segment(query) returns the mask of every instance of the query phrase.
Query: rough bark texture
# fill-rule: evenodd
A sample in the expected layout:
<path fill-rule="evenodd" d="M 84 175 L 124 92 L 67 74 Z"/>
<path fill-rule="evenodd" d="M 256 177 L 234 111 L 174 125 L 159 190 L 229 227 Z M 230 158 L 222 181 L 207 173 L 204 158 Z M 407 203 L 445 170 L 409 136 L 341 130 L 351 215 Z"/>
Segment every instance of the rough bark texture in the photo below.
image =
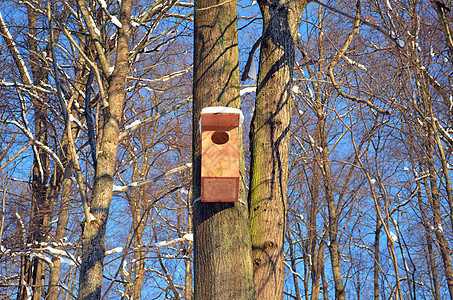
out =
<path fill-rule="evenodd" d="M 193 204 L 194 216 L 194 299 L 254 299 L 254 294 L 250 253 L 250 238 L 247 207 L 240 202 L 232 203 L 203 203 L 198 201 Z M 200 197 L 201 166 L 199 121 L 201 108 L 212 106 L 219 106 L 240 107 L 237 37 L 237 1 L 198 0 L 195 4 L 194 63 L 193 118 L 193 199 Z M 240 145 L 240 172 L 243 177 L 244 171 L 242 153 L 242 145 Z M 240 184 L 239 199 L 245 199 L 245 188 Z"/>
<path fill-rule="evenodd" d="M 270 299 L 274 300 L 283 298 L 284 269 L 283 261 L 284 257 L 283 248 L 286 219 L 289 136 L 292 101 L 291 93 L 295 51 L 294 40 L 297 36 L 299 23 L 302 12 L 306 5 L 306 1 L 262 0 L 258 2 L 263 18 L 263 31 L 260 55 L 260 64 L 258 77 L 256 102 L 251 131 L 251 178 L 249 194 L 252 247 L 252 256 L 254 272 L 254 280 L 257 299 Z"/>
<path fill-rule="evenodd" d="M 99 147 L 93 194 L 90 206 L 90 211 L 95 219 L 85 223 L 82 235 L 82 262 L 79 283 L 79 299 L 101 299 L 101 294 L 103 267 L 103 261 L 105 253 L 105 233 L 110 204 L 112 199 L 113 176 L 116 164 L 119 130 L 124 104 L 125 92 L 124 92 L 129 66 L 128 58 L 129 51 L 131 0 L 122 1 L 120 16 L 122 27 L 118 29 L 117 51 L 116 55 L 115 68 L 109 80 L 108 93 L 108 107 L 103 107 L 103 133 L 101 138 Z"/>

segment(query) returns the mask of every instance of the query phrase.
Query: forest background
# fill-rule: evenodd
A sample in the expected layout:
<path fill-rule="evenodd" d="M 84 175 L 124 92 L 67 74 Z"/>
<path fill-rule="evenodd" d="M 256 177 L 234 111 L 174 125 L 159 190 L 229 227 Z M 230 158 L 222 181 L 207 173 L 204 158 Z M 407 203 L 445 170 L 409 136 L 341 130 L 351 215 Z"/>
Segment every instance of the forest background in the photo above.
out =
<path fill-rule="evenodd" d="M 0 195 L 1 199 L 0 240 L 0 297 L 7 299 L 67 299 L 95 297 L 106 299 L 192 299 L 194 290 L 192 215 L 192 98 L 194 71 L 194 3 L 176 0 L 140 1 L 1 1 L 0 6 Z M 452 93 L 453 49 L 451 1 L 316 1 L 310 1 L 297 20 L 297 34 L 293 34 L 294 64 L 286 91 L 291 99 L 291 122 L 285 133 L 288 174 L 284 184 L 283 242 L 281 246 L 283 299 L 446 299 L 453 298 L 453 269 L 451 260 L 453 208 L 451 173 L 453 97 Z M 251 157 L 249 133 L 254 138 L 253 123 L 263 111 L 255 108 L 256 86 L 265 63 L 259 57 L 265 7 L 289 7 L 285 1 L 240 1 L 237 10 L 240 86 L 236 86 L 245 118 L 243 127 L 244 147 L 244 194 L 250 186 Z M 247 203 L 253 220 L 253 195 Z M 215 10 L 226 3 L 212 1 Z M 260 294 L 260 284 L 255 280 L 255 293 Z M 257 259 L 251 259 L 256 272 Z"/>

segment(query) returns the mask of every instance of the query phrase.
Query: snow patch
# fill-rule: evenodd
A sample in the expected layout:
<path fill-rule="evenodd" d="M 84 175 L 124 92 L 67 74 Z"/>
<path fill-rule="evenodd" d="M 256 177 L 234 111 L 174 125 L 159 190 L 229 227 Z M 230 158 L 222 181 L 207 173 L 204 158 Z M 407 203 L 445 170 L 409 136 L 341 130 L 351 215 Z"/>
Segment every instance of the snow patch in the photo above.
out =
<path fill-rule="evenodd" d="M 141 122 L 141 120 L 136 120 L 130 124 L 126 126 L 125 127 L 124 129 L 125 131 L 130 129 L 136 125 L 140 124 Z"/>
<path fill-rule="evenodd" d="M 123 275 L 127 277 L 128 276 L 130 275 L 128 271 L 126 269 L 127 265 L 127 261 L 125 259 L 122 264 L 122 270 L 121 270 Z"/>
<path fill-rule="evenodd" d="M 367 68 L 363 65 L 353 60 L 346 56 L 344 56 L 345 60 L 350 64 L 355 66 L 364 71 L 367 71 Z"/>
<path fill-rule="evenodd" d="M 110 255 L 115 253 L 119 253 L 123 252 L 123 247 L 116 247 L 116 248 L 109 250 L 105 252 L 105 255 Z"/>
<path fill-rule="evenodd" d="M 103 0 L 101 0 L 99 1 L 101 6 L 103 9 L 107 9 L 107 5 L 105 1 Z"/>
<path fill-rule="evenodd" d="M 257 78 L 257 74 L 256 65 L 254 59 L 252 59 L 250 67 L 248 73 L 248 77 L 254 80 L 258 79 Z"/>
<path fill-rule="evenodd" d="M 8 253 L 9 251 L 10 253 L 10 250 L 6 248 L 2 245 L 0 246 L 0 250 L 4 255 Z"/>
<path fill-rule="evenodd" d="M 31 260 L 36 257 L 37 258 L 44 260 L 45 262 L 51 266 L 53 266 L 53 263 L 50 258 L 43 254 L 37 253 L 32 253 L 30 256 L 30 260 Z"/>
<path fill-rule="evenodd" d="M 97 28 L 96 24 L 90 15 L 90 18 L 91 24 L 94 29 L 95 33 L 99 36 L 101 35 L 101 33 L 99 29 Z"/>
<path fill-rule="evenodd" d="M 185 187 L 181 188 L 180 187 L 179 192 L 184 195 L 188 195 L 189 191 L 185 188 L 183 188 Z"/>
<path fill-rule="evenodd" d="M 48 251 L 53 255 L 61 256 L 65 256 L 66 255 L 66 251 L 60 250 L 61 249 L 56 249 L 50 246 L 47 246 L 46 249 Z"/>
<path fill-rule="evenodd" d="M 242 96 L 249 93 L 256 92 L 256 86 L 252 87 L 247 87 L 240 90 L 240 96 Z"/>
<path fill-rule="evenodd" d="M 443 232 L 443 228 L 442 228 L 441 224 L 438 224 L 437 229 L 439 232 Z"/>
<path fill-rule="evenodd" d="M 116 16 L 112 16 L 111 19 L 112 22 L 116 27 L 121 28 L 122 28 L 122 24 Z"/>
<path fill-rule="evenodd" d="M 75 265 L 75 262 L 71 259 L 67 257 L 61 256 L 60 258 L 60 262 L 63 264 L 67 264 L 73 266 L 71 265 Z"/>
<path fill-rule="evenodd" d="M 384 1 L 386 2 L 387 9 L 390 11 L 392 11 L 393 10 L 390 4 L 390 1 L 388 0 Z"/>
<path fill-rule="evenodd" d="M 78 121 L 78 119 L 73 116 L 75 115 L 69 114 L 69 121 L 75 123 L 80 127 L 83 128 L 82 124 L 81 123 L 79 119 Z"/>
<path fill-rule="evenodd" d="M 314 94 L 311 88 L 308 88 L 308 91 L 311 99 L 314 99 Z"/>
<path fill-rule="evenodd" d="M 397 39 L 397 41 L 398 45 L 402 48 L 405 47 L 405 42 L 403 40 L 399 39 Z"/>
<path fill-rule="evenodd" d="M 165 246 L 169 243 L 166 241 L 160 241 L 162 242 L 158 242 L 154 244 L 154 246 L 159 247 Z"/>
<path fill-rule="evenodd" d="M 121 192 L 125 190 L 127 190 L 127 186 L 121 186 L 113 185 L 113 192 Z"/>
<path fill-rule="evenodd" d="M 393 232 L 389 232 L 389 237 L 392 241 L 394 244 L 397 240 L 397 235 Z"/>
<path fill-rule="evenodd" d="M 33 295 L 33 291 L 32 287 L 26 284 L 24 280 L 23 284 L 26 285 L 27 299 L 28 300 L 32 300 Z"/>
<path fill-rule="evenodd" d="M 189 234 L 186 234 L 182 237 L 185 239 L 189 241 L 193 241 L 194 240 L 193 235 L 192 233 L 187 233 Z"/>

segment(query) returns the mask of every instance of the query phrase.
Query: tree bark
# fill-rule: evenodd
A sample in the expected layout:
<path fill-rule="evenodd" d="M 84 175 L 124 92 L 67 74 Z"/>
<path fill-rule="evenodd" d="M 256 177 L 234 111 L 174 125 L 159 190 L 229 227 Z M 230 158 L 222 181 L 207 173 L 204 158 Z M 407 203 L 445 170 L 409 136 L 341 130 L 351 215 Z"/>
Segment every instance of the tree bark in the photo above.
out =
<path fill-rule="evenodd" d="M 228 203 L 217 202 L 209 203 L 198 201 L 193 203 L 194 219 L 194 299 L 254 299 L 254 293 L 250 253 L 250 238 L 247 208 L 242 202 Z M 193 187 L 192 191 L 193 199 L 200 198 L 201 166 L 201 158 L 199 122 L 201 109 L 210 106 L 220 106 L 240 108 L 237 24 L 237 1 L 199 0 L 195 2 L 194 63 L 193 114 Z M 245 199 L 245 187 L 243 186 L 244 166 L 242 146 L 242 135 L 240 135 L 240 176 L 239 199 Z"/>
<path fill-rule="evenodd" d="M 119 128 L 123 113 L 125 93 L 125 86 L 129 69 L 129 46 L 131 15 L 131 0 L 123 0 L 121 6 L 119 17 L 122 27 L 118 29 L 117 51 L 114 70 L 109 79 L 108 94 L 108 106 L 103 108 L 103 124 L 102 129 L 103 133 L 100 142 L 95 177 L 93 194 L 90 206 L 90 213 L 94 216 L 94 220 L 86 220 L 82 235 L 82 261 L 79 282 L 79 299 L 100 299 L 101 295 L 103 268 L 103 261 L 105 254 L 105 234 L 110 205 L 112 198 L 113 176 L 116 165 L 116 160 L 118 144 Z"/>
<path fill-rule="evenodd" d="M 376 225 L 375 237 L 374 250 L 374 298 L 375 300 L 379 300 L 380 291 L 379 289 L 379 285 L 380 263 L 380 236 L 382 225 L 378 216 L 377 215 L 376 220 L 377 224 Z"/>
<path fill-rule="evenodd" d="M 258 299 L 270 299 L 274 300 L 283 298 L 284 269 L 283 261 L 284 257 L 284 237 L 286 221 L 286 217 L 290 119 L 292 111 L 292 82 L 295 52 L 295 46 L 294 41 L 297 37 L 299 23 L 302 12 L 306 5 L 307 1 L 261 0 L 259 4 L 263 19 L 263 30 L 260 54 L 260 64 L 258 76 L 256 101 L 251 130 L 251 177 L 249 195 L 252 247 L 252 255 L 255 287 Z"/>
<path fill-rule="evenodd" d="M 50 174 L 50 162 L 49 155 L 39 147 L 34 147 L 34 157 L 32 169 L 32 179 L 31 183 L 32 195 L 31 213 L 29 224 L 29 243 L 37 242 L 38 243 L 43 242 L 46 238 L 47 232 L 46 223 L 48 223 L 50 212 L 50 207 L 47 196 L 47 184 Z M 48 82 L 48 70 L 44 68 L 40 59 L 36 54 L 39 53 L 38 47 L 37 28 L 39 16 L 38 12 L 33 8 L 29 7 L 27 12 L 29 31 L 28 46 L 31 53 L 30 58 L 32 81 L 25 75 L 21 80 L 26 84 L 34 84 L 37 86 Z M 38 93 L 39 100 L 32 97 L 34 122 L 34 131 L 38 141 L 47 146 L 48 133 L 47 132 L 49 123 L 47 117 L 47 109 L 45 105 L 47 98 L 46 93 Z M 26 258 L 24 264 L 25 284 L 31 286 L 33 291 L 32 300 L 40 300 L 43 286 L 41 280 L 44 266 L 42 261 L 36 257 L 30 260 Z M 27 299 L 27 292 L 25 286 L 21 286 L 17 299 Z M 36 5 L 40 6 L 40 0 Z"/>

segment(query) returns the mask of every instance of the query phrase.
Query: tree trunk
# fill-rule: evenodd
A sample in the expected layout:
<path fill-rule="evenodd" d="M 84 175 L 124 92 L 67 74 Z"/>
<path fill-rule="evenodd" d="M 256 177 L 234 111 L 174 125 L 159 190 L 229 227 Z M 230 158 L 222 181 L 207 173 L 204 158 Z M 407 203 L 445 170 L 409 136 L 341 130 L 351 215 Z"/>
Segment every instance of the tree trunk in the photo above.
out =
<path fill-rule="evenodd" d="M 332 174 L 330 166 L 328 145 L 326 132 L 325 129 L 325 116 L 320 116 L 320 140 L 322 159 L 323 176 L 325 195 L 328 207 L 328 216 L 329 250 L 330 254 L 331 266 L 335 284 L 335 299 L 345 300 L 345 291 L 341 271 L 340 255 L 338 239 L 338 217 L 337 206 L 335 202 L 332 180 Z"/>
<path fill-rule="evenodd" d="M 242 202 L 228 203 L 217 202 L 209 203 L 198 201 L 193 203 L 194 219 L 194 299 L 254 299 L 254 293 L 250 253 L 250 238 L 247 208 Z M 240 107 L 237 26 L 237 6 L 236 1 L 199 0 L 195 2 L 194 64 L 193 113 L 193 199 L 200 198 L 201 166 L 200 131 L 199 126 L 201 108 L 212 106 L 219 106 Z M 242 135 L 240 135 L 240 176 L 244 177 L 244 162 L 242 156 Z M 245 193 L 244 180 L 240 178 L 239 198 L 245 200 Z"/>
<path fill-rule="evenodd" d="M 193 287 L 193 277 L 191 256 L 193 247 L 193 241 L 188 241 L 187 250 L 187 254 L 188 258 L 185 259 L 185 277 L 184 300 L 194 300 Z M 189 201 L 187 202 L 187 212 L 188 218 L 187 222 L 188 228 L 188 234 L 192 233 L 193 224 L 192 223 L 193 220 L 192 215 L 192 208 L 189 202 L 192 197 L 192 191 L 190 191 L 188 197 Z"/>
<path fill-rule="evenodd" d="M 55 235 L 55 242 L 58 243 L 62 242 L 66 234 L 66 228 L 68 223 L 69 217 L 69 209 L 70 193 L 70 189 L 72 185 L 71 174 L 71 166 L 66 166 L 65 175 L 62 185 L 62 193 L 61 197 L 60 210 L 58 216 L 57 228 Z M 59 257 L 54 257 L 52 260 L 53 265 L 50 269 L 49 280 L 49 284 L 47 298 L 49 300 L 57 300 L 58 298 L 59 283 L 61 267 L 61 262 Z M 59 249 L 63 249 L 63 246 L 55 248 Z"/>
<path fill-rule="evenodd" d="M 50 164 L 49 155 L 39 147 L 34 147 L 34 157 L 32 169 L 32 178 L 31 185 L 32 193 L 31 200 L 32 198 L 28 243 L 36 243 L 44 242 L 47 229 L 45 224 L 49 217 L 50 211 L 50 207 L 47 197 L 47 183 L 50 173 Z M 48 73 L 47 69 L 43 67 L 39 57 L 34 54 L 39 53 L 38 47 L 37 28 L 39 13 L 34 9 L 29 7 L 27 11 L 29 31 L 28 46 L 31 53 L 30 58 L 31 71 L 33 79 L 31 83 L 29 78 L 21 78 L 25 84 L 34 84 L 37 86 L 48 82 Z M 45 104 L 48 96 L 44 93 L 39 93 L 39 100 L 32 98 L 34 113 L 34 131 L 38 141 L 47 146 L 48 137 L 47 133 L 48 127 L 47 110 Z M 27 258 L 22 268 L 24 268 L 25 280 L 26 285 L 32 286 L 33 294 L 31 299 L 36 300 L 40 299 L 42 290 L 41 278 L 44 266 L 42 261 L 38 258 L 34 258 L 30 260 Z M 18 299 L 27 299 L 27 292 L 25 286 L 22 286 L 18 295 Z M 36 4 L 39 5 L 40 1 Z"/>
<path fill-rule="evenodd" d="M 426 145 L 426 157 L 425 159 L 429 176 L 429 185 L 425 184 L 425 188 L 427 191 L 427 195 L 430 200 L 431 207 L 433 214 L 433 222 L 434 232 L 438 243 L 439 249 L 444 266 L 446 280 L 450 296 L 453 300 L 453 267 L 450 254 L 451 250 L 442 228 L 442 216 L 440 200 L 440 193 L 437 186 L 437 178 L 435 177 L 436 171 L 434 160 L 434 146 L 435 144 L 432 130 L 428 127 L 428 139 Z"/>
<path fill-rule="evenodd" d="M 130 282 L 131 286 L 131 299 L 136 300 L 141 299 L 141 293 L 143 285 L 146 265 L 145 264 L 146 252 L 141 248 L 143 245 L 143 236 L 149 215 L 149 209 L 143 201 L 150 192 L 147 186 L 145 186 L 131 191 L 130 202 L 131 213 L 133 218 L 132 227 L 132 244 L 134 248 L 139 250 L 134 251 L 134 258 L 135 260 L 133 277 L 133 282 Z M 138 182 L 139 176 L 134 169 L 133 182 Z M 138 169 L 138 165 L 133 167 Z"/>
<path fill-rule="evenodd" d="M 378 216 L 377 217 L 376 216 L 377 220 L 375 235 L 374 252 L 374 300 L 379 300 L 380 291 L 379 290 L 379 283 L 380 265 L 379 260 L 380 262 L 380 236 L 382 225 Z"/>
<path fill-rule="evenodd" d="M 259 4 L 263 19 L 263 30 L 260 54 L 260 64 L 258 77 L 256 101 L 251 130 L 251 177 L 249 193 L 252 246 L 252 255 L 255 287 L 258 299 L 270 299 L 275 300 L 283 298 L 284 269 L 283 261 L 284 257 L 284 237 L 286 221 L 287 190 L 290 122 L 292 110 L 292 82 L 295 52 L 295 46 L 294 41 L 297 37 L 299 23 L 302 12 L 306 5 L 306 1 L 260 0 Z"/>
<path fill-rule="evenodd" d="M 123 0 L 121 6 L 119 17 L 122 27 L 118 29 L 117 51 L 114 70 L 109 79 L 108 96 L 108 106 L 103 108 L 103 132 L 98 153 L 93 194 L 90 207 L 90 213 L 94 216 L 94 220 L 86 220 L 82 235 L 82 260 L 79 283 L 79 299 L 100 299 L 101 295 L 103 268 L 103 261 L 105 253 L 105 234 L 110 205 L 112 198 L 113 176 L 116 165 L 116 160 L 118 144 L 119 128 L 123 112 L 125 92 L 125 86 L 129 69 L 129 46 L 132 0 Z"/>

